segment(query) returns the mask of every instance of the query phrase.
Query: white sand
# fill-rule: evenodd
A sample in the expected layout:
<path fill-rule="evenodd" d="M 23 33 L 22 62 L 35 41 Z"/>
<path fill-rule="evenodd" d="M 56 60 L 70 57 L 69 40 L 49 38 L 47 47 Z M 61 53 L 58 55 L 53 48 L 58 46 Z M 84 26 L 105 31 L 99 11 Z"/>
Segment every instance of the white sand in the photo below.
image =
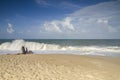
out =
<path fill-rule="evenodd" d="M 30 54 L 28 55 L 0 55 L 0 80 L 120 80 L 120 57 L 118 58 L 101 57 L 91 56 L 87 56 L 63 55 L 46 55 Z"/>

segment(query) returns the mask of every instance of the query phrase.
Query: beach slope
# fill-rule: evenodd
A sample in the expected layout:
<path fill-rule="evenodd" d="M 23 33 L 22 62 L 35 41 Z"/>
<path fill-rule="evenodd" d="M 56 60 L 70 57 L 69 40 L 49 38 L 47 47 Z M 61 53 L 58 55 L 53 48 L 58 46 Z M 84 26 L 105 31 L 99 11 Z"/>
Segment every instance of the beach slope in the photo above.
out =
<path fill-rule="evenodd" d="M 0 55 L 0 80 L 120 80 L 120 57 L 107 57 L 89 56 L 69 55 L 65 55 L 61 54 L 57 55 L 58 54 L 35 54 L 21 55 L 17 55 L 13 54 L 11 55 Z"/>

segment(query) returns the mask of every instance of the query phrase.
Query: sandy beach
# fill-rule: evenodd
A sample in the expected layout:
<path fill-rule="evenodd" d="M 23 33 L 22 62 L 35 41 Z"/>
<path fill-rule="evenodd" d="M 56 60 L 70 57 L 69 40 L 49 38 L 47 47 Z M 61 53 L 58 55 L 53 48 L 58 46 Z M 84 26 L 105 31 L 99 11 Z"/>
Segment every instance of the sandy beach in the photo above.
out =
<path fill-rule="evenodd" d="M 4 55 L 0 55 L 0 80 L 120 80 L 120 57 L 109 57 L 91 56 L 71 55 L 58 54 L 36 54 L 18 55 L 13 54 L 9 55 L 5 55 L 4 53 Z"/>

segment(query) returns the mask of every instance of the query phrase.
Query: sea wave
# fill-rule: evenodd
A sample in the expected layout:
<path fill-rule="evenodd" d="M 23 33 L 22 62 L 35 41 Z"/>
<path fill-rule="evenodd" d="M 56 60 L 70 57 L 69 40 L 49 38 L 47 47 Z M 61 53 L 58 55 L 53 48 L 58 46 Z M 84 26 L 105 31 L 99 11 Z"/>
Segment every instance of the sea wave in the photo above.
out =
<path fill-rule="evenodd" d="M 99 53 L 103 52 L 110 53 L 120 53 L 120 46 L 98 46 L 100 45 L 92 46 L 62 46 L 58 44 L 49 44 L 36 42 L 21 40 L 14 40 L 11 42 L 6 42 L 1 44 L 0 47 L 0 52 L 5 52 L 6 50 L 8 54 L 9 51 L 15 51 L 19 52 L 21 51 L 21 47 L 24 46 L 28 48 L 28 50 L 33 50 L 31 51 L 36 52 L 38 53 L 42 51 L 43 53 L 43 51 L 47 53 L 47 51 L 50 52 L 51 50 L 51 52 L 53 51 L 57 53 L 62 52 L 75 52 L 79 53 L 77 52 L 90 54 L 93 53 Z"/>

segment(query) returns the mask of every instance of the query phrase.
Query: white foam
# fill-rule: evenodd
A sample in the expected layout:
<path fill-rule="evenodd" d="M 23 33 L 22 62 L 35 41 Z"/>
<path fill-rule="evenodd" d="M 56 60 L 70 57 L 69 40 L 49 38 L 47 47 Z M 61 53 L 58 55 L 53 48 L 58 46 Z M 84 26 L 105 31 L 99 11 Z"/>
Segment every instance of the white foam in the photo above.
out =
<path fill-rule="evenodd" d="M 12 52 L 21 52 L 21 47 L 24 46 L 28 48 L 28 50 L 31 50 L 37 53 L 41 52 L 45 52 L 47 53 L 52 52 L 61 53 L 59 52 L 64 53 L 62 52 L 67 53 L 72 53 L 70 52 L 74 53 L 73 52 L 80 54 L 78 53 L 85 54 L 93 54 L 105 52 L 106 53 L 120 53 L 120 47 L 114 46 L 109 46 L 105 47 L 101 46 L 103 47 L 99 46 L 62 46 L 54 44 L 49 44 L 34 42 L 30 42 L 22 40 L 14 40 L 11 42 L 6 42 L 1 44 L 0 47 L 0 53 L 7 52 L 7 53 Z"/>

